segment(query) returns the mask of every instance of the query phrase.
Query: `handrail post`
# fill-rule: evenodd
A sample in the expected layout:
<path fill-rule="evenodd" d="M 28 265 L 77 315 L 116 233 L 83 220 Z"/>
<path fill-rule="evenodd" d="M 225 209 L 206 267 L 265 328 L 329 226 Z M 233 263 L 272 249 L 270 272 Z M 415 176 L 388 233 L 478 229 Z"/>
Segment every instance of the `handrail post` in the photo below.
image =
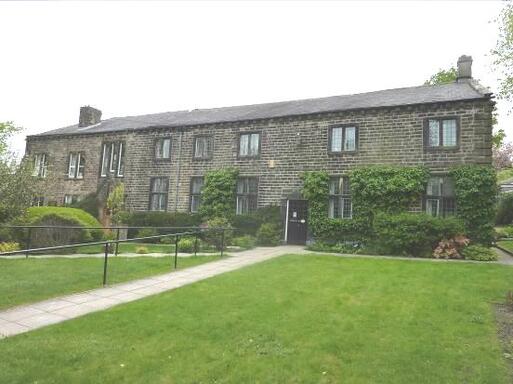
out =
<path fill-rule="evenodd" d="M 198 239 L 198 232 L 196 229 L 195 233 L 195 237 L 194 250 L 194 256 L 197 256 Z"/>
<path fill-rule="evenodd" d="M 29 257 L 29 253 L 31 245 L 31 229 L 32 228 L 28 227 L 27 234 L 26 245 L 27 243 L 26 253 L 25 255 L 27 259 Z"/>
<path fill-rule="evenodd" d="M 115 252 L 115 256 L 118 256 L 119 242 L 120 235 L 120 231 L 119 227 L 117 228 L 116 241 Z"/>
<path fill-rule="evenodd" d="M 175 235 L 175 250 L 174 265 L 174 269 L 177 269 L 177 265 L 178 251 L 178 246 L 179 236 L 177 235 Z"/>
<path fill-rule="evenodd" d="M 223 257 L 224 243 L 224 227 L 222 228 L 221 239 L 221 257 Z"/>
<path fill-rule="evenodd" d="M 104 256 L 104 262 L 103 281 L 103 286 L 105 286 L 107 282 L 107 266 L 108 260 L 109 246 L 109 242 L 105 243 Z"/>

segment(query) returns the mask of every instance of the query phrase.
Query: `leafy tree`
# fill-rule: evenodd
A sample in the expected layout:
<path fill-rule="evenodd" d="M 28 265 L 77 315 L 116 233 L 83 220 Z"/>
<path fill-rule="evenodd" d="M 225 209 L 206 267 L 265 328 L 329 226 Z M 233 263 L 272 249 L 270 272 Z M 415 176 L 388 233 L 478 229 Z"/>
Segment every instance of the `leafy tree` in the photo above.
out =
<path fill-rule="evenodd" d="M 430 79 L 425 82 L 424 85 L 438 85 L 450 83 L 454 82 L 457 78 L 457 72 L 456 68 L 452 67 L 447 70 L 440 69 L 439 71 L 430 77 Z"/>
<path fill-rule="evenodd" d="M 499 34 L 496 46 L 491 52 L 494 62 L 495 69 L 501 73 L 499 92 L 499 97 L 509 100 L 513 100 L 513 4 L 509 1 L 502 10 L 499 16 L 495 21 L 498 23 L 499 30 Z"/>
<path fill-rule="evenodd" d="M 13 154 L 9 152 L 8 141 L 14 134 L 20 132 L 21 128 L 17 127 L 11 122 L 0 122 L 0 223 L 5 223 L 23 214 L 30 205 L 33 197 L 45 187 L 35 183 L 32 174 L 32 165 L 28 160 L 17 161 Z"/>

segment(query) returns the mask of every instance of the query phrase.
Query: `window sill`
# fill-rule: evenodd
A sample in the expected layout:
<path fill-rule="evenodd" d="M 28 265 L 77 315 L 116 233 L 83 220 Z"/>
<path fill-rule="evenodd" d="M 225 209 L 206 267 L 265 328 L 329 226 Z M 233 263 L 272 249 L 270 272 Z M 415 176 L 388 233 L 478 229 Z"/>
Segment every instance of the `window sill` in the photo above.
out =
<path fill-rule="evenodd" d="M 456 152 L 460 150 L 460 146 L 450 146 L 443 147 L 445 146 L 441 146 L 437 147 L 424 147 L 424 151 L 427 152 Z"/>
<path fill-rule="evenodd" d="M 353 155 L 357 155 L 358 154 L 358 150 L 353 150 L 355 151 L 342 151 L 338 152 L 328 151 L 328 155 L 333 156 Z"/>

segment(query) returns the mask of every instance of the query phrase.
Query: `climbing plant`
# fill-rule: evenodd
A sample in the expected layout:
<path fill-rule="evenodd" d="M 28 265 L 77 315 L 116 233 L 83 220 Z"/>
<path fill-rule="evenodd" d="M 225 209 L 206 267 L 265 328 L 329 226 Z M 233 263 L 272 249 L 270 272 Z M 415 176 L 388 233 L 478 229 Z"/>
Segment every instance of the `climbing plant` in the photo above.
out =
<path fill-rule="evenodd" d="M 469 165 L 463 165 L 451 169 L 450 174 L 454 180 L 455 188 L 457 211 L 457 216 L 463 220 L 468 235 L 470 239 L 483 244 L 490 244 L 493 240 L 493 225 L 495 214 L 498 191 L 496 180 L 496 172 L 491 166 Z"/>
<path fill-rule="evenodd" d="M 232 218 L 235 213 L 236 189 L 236 184 L 238 173 L 237 169 L 229 168 L 209 171 L 205 176 L 204 185 L 201 192 L 201 197 L 202 201 L 199 212 L 203 217 L 207 219 L 219 217 L 223 217 L 228 219 Z"/>

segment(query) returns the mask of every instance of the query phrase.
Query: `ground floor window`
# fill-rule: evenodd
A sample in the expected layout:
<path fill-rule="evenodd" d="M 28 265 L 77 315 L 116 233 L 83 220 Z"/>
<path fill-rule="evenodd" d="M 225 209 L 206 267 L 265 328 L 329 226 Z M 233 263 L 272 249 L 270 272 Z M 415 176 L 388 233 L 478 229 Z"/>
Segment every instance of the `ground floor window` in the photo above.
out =
<path fill-rule="evenodd" d="M 349 178 L 345 176 L 339 177 L 331 177 L 329 184 L 329 192 L 328 215 L 331 218 L 342 218 L 347 219 L 352 218 L 352 203 Z"/>
<path fill-rule="evenodd" d="M 191 178 L 190 195 L 190 212 L 193 213 L 197 213 L 201 204 L 201 191 L 203 187 L 204 183 L 204 178 L 202 177 L 193 177 Z"/>
<path fill-rule="evenodd" d="M 64 205 L 68 206 L 77 203 L 79 200 L 80 202 L 80 196 L 77 195 L 67 194 L 64 197 Z"/>
<path fill-rule="evenodd" d="M 150 184 L 150 200 L 149 207 L 150 211 L 167 211 L 167 205 L 168 195 L 169 179 L 166 177 L 157 177 L 151 179 Z"/>
<path fill-rule="evenodd" d="M 34 197 L 31 203 L 32 206 L 37 206 L 37 207 L 46 205 L 45 204 L 45 198 L 41 196 L 37 196 L 39 197 Z"/>
<path fill-rule="evenodd" d="M 237 180 L 236 214 L 238 215 L 253 212 L 257 210 L 258 184 L 257 178 L 253 177 L 242 177 Z"/>
<path fill-rule="evenodd" d="M 444 176 L 436 176 L 430 178 L 428 182 L 424 202 L 425 211 L 428 215 L 445 217 L 454 215 L 456 212 L 456 205 L 453 180 L 451 178 Z"/>

